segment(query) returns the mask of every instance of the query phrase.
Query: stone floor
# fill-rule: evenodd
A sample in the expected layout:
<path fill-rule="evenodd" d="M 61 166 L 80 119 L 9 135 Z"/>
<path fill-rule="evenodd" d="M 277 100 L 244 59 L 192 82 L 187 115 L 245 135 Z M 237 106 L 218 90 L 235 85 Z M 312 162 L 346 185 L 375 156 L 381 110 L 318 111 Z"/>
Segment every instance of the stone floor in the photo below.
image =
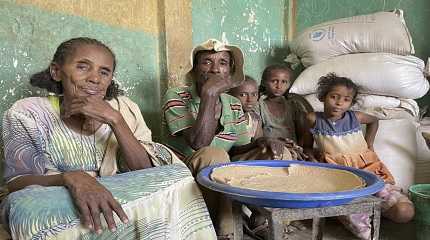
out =
<path fill-rule="evenodd" d="M 406 224 L 397 224 L 386 219 L 382 219 L 380 233 L 380 240 L 411 240 L 415 239 L 415 226 L 413 222 Z M 328 218 L 325 225 L 323 239 L 326 240 L 354 240 L 358 239 L 345 229 L 336 219 L 332 218 Z M 305 224 L 307 226 L 306 230 L 296 231 L 291 234 L 285 239 L 292 240 L 306 240 L 311 239 L 311 221 L 306 221 Z M 244 236 L 244 240 L 255 240 L 248 236 Z"/>
<path fill-rule="evenodd" d="M 413 223 L 403 224 L 397 224 L 385 219 L 382 219 L 380 236 L 380 240 L 411 240 L 415 239 L 415 227 Z M 323 240 L 353 240 L 357 239 L 350 233 L 340 224 L 334 219 L 328 218 L 324 229 L 324 233 Z M 306 230 L 298 231 L 292 233 L 285 239 L 292 240 L 307 240 L 311 238 L 311 222 L 309 221 L 304 223 L 307 227 Z M 6 232 L 5 233 L 1 227 L 0 230 L 0 240 L 9 240 L 10 238 Z M 244 240 L 255 240 L 248 236 L 244 236 Z"/>

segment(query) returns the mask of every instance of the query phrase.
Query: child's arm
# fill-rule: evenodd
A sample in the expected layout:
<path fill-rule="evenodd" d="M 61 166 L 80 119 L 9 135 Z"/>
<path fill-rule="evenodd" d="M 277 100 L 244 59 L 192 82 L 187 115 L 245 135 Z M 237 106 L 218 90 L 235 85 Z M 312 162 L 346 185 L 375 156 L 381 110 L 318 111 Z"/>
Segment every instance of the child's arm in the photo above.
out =
<path fill-rule="evenodd" d="M 251 143 L 239 146 L 233 146 L 228 153 L 229 153 L 230 156 L 234 156 L 240 154 L 247 153 L 247 152 L 256 148 L 265 149 L 271 153 L 273 157 L 278 156 L 282 153 L 284 146 L 283 142 L 278 139 L 274 138 L 266 137 L 261 137 L 257 139 L 256 138 L 254 142 L 253 140 Z"/>
<path fill-rule="evenodd" d="M 311 112 L 306 115 L 305 123 L 305 127 L 301 133 L 302 139 L 303 139 L 303 143 L 304 153 L 308 155 L 309 156 L 309 160 L 314 161 L 318 161 L 315 156 L 314 152 L 313 147 L 314 140 L 312 135 L 310 129 L 314 127 L 316 119 L 316 116 L 314 112 Z"/>
<path fill-rule="evenodd" d="M 262 120 L 259 114 L 255 112 L 251 112 L 251 117 L 257 119 L 257 126 L 255 126 L 256 131 L 255 132 L 254 136 L 252 138 L 253 140 L 257 139 L 261 137 L 263 137 L 263 131 Z"/>
<path fill-rule="evenodd" d="M 367 143 L 369 149 L 373 151 L 373 146 L 374 140 L 378 129 L 379 123 L 378 125 L 378 120 L 376 117 L 360 112 L 355 112 L 355 114 L 357 118 L 361 124 L 366 124 L 366 128 L 365 139 Z"/>
<path fill-rule="evenodd" d="M 289 101 L 290 101 L 295 110 L 295 116 L 294 121 L 295 133 L 297 137 L 297 144 L 302 147 L 304 146 L 304 141 L 302 133 L 307 130 L 305 120 L 306 122 L 306 115 L 311 112 L 313 112 L 313 108 L 303 96 L 293 93 L 288 93 L 284 95 L 287 99 Z"/>

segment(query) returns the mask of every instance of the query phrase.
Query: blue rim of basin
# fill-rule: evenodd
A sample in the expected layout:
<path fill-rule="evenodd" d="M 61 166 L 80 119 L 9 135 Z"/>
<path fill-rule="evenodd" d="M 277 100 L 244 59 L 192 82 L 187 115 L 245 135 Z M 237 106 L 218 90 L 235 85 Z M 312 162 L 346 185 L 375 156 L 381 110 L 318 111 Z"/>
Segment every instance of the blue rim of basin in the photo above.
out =
<path fill-rule="evenodd" d="M 324 201 L 350 199 L 371 195 L 381 190 L 384 186 L 384 182 L 377 176 L 369 172 L 349 167 L 331 164 L 310 162 L 293 160 L 250 160 L 248 161 L 239 161 L 208 166 L 200 171 L 197 176 L 198 183 L 209 189 L 226 194 L 234 198 L 247 199 L 277 201 Z M 367 187 L 345 191 L 326 193 L 298 193 L 278 192 L 262 191 L 233 187 L 229 185 L 216 182 L 210 179 L 210 175 L 214 168 L 225 166 L 245 165 L 250 166 L 284 167 L 287 167 L 292 164 L 298 164 L 308 166 L 322 167 L 327 168 L 344 170 L 349 171 L 359 176 L 365 181 Z"/>

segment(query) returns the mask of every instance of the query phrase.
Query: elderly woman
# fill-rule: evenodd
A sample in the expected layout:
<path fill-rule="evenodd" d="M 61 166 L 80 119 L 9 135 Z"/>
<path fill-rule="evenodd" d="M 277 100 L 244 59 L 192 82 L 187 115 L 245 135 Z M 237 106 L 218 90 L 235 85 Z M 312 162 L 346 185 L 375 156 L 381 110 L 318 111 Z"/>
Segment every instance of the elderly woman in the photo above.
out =
<path fill-rule="evenodd" d="M 32 97 L 17 101 L 5 114 L 3 122 L 3 137 L 5 145 L 5 180 L 10 193 L 3 203 L 3 215 L 10 228 L 13 239 L 53 238 L 78 239 L 109 238 L 124 239 L 129 238 L 152 239 L 156 236 L 165 239 L 213 239 L 215 235 L 210 219 L 198 189 L 186 167 L 163 145 L 152 142 L 151 133 L 145 123 L 138 106 L 126 97 L 119 96 L 121 92 L 113 79 L 116 63 L 114 54 L 108 47 L 95 39 L 75 38 L 64 42 L 58 47 L 49 68 L 30 77 L 32 85 L 46 89 L 55 94 L 48 97 Z M 121 170 L 132 172 L 116 175 Z M 154 168 L 150 167 L 164 164 L 171 165 Z"/>

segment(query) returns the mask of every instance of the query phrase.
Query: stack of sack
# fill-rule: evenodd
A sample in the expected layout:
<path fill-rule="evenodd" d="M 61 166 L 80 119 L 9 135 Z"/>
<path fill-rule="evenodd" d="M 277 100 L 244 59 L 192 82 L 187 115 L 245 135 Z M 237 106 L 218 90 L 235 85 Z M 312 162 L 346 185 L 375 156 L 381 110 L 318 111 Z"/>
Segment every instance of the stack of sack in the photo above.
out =
<path fill-rule="evenodd" d="M 358 97 L 358 101 L 352 110 L 358 110 L 371 114 L 388 122 L 380 121 L 380 126 L 375 143 L 375 150 L 396 178 L 399 185 L 406 188 L 413 183 L 416 154 L 416 143 L 417 121 L 419 114 L 418 104 L 413 100 L 423 96 L 429 91 L 429 83 L 424 74 L 425 65 L 422 60 L 414 56 L 414 49 L 411 37 L 404 20 L 402 10 L 396 10 L 389 12 L 378 12 L 373 14 L 350 17 L 327 22 L 308 28 L 290 43 L 291 54 L 286 59 L 295 69 L 300 63 L 307 68 L 298 76 L 289 91 L 302 95 L 306 98 L 316 111 L 323 111 L 323 105 L 316 96 L 318 78 L 334 71 L 339 76 L 348 77 L 361 87 Z"/>

